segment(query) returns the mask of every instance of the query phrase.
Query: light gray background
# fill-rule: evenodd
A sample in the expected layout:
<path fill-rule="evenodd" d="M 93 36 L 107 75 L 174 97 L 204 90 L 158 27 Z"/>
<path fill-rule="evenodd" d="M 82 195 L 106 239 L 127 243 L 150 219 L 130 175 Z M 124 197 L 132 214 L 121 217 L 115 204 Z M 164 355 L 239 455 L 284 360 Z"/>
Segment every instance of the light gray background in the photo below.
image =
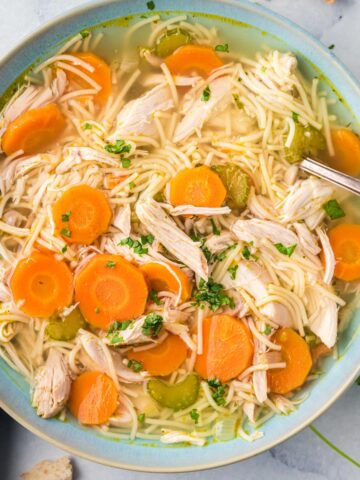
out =
<path fill-rule="evenodd" d="M 238 464 L 210 471 L 187 474 L 161 475 L 162 480 L 184 480 L 223 480 L 232 479 L 257 480 L 262 479 L 275 480 L 353 480 L 360 479 L 360 470 L 325 445 L 311 430 L 307 429 L 285 443 L 257 457 Z M 326 5 L 323 0 L 258 0 L 258 2 L 294 21 L 321 40 L 327 46 L 335 44 L 334 52 L 353 72 L 360 79 L 360 0 L 337 0 L 334 5 Z M 3 55 L 26 35 L 48 20 L 61 13 L 76 6 L 85 4 L 86 0 L 0 0 L 0 56 Z M 2 415 L 0 419 L 0 454 L 3 459 L 0 463 L 0 480 L 14 480 L 19 478 L 20 473 L 28 469 L 41 460 L 56 458 L 63 455 L 62 451 L 39 439 Z M 315 422 L 315 426 L 328 438 L 345 452 L 360 462 L 360 386 L 354 385 L 328 412 Z M 74 457 L 77 480 L 149 479 L 154 480 L 159 478 L 159 474 L 148 474 L 129 472 L 105 467 Z"/>

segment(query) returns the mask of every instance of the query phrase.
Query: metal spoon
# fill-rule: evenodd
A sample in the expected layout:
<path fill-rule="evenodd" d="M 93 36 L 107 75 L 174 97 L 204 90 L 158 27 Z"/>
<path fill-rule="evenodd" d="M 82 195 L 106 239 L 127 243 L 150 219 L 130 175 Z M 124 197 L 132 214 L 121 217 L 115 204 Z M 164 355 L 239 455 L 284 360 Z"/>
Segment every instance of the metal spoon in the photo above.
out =
<path fill-rule="evenodd" d="M 310 158 L 306 158 L 301 161 L 299 165 L 300 169 L 306 172 L 314 175 L 324 179 L 355 194 L 360 196 L 360 179 L 347 175 L 329 167 L 318 162 Z"/>

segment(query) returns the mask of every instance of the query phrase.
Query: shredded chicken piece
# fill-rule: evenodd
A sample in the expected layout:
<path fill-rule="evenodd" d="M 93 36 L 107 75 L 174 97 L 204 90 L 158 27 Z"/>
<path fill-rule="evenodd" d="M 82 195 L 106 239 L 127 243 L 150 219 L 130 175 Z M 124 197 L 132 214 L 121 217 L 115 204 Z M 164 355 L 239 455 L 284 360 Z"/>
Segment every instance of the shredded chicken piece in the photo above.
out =
<path fill-rule="evenodd" d="M 211 115 L 215 114 L 225 109 L 231 101 L 231 80 L 229 76 L 224 76 L 219 78 L 218 78 L 209 83 L 208 87 L 210 91 L 210 98 L 206 101 L 202 100 L 202 94 L 197 92 L 198 97 L 187 111 L 175 130 L 173 141 L 176 143 L 184 140 L 196 131 L 196 130 L 201 129 L 205 122 L 209 119 Z"/>
<path fill-rule="evenodd" d="M 120 112 L 117 117 L 117 123 L 114 132 L 109 136 L 108 141 L 114 141 L 120 138 L 126 137 L 130 135 L 154 135 L 156 132 L 156 127 L 154 126 L 153 117 L 156 112 L 165 111 L 172 109 L 174 105 L 170 90 L 168 86 L 164 84 L 160 84 L 147 92 L 140 97 L 127 103 Z"/>
<path fill-rule="evenodd" d="M 117 208 L 113 219 L 113 225 L 119 229 L 124 235 L 128 237 L 130 235 L 131 231 L 131 208 L 129 204 L 126 204 L 125 206 Z"/>
<path fill-rule="evenodd" d="M 58 350 L 51 348 L 45 364 L 38 369 L 35 376 L 32 403 L 36 409 L 37 415 L 46 418 L 51 418 L 60 412 L 64 407 L 68 399 L 70 393 L 71 381 L 67 365 L 63 356 Z"/>
<path fill-rule="evenodd" d="M 179 260 L 186 265 L 200 277 L 206 280 L 208 279 L 208 266 L 204 255 L 196 242 L 193 242 L 183 231 L 179 229 L 175 223 L 155 201 L 149 199 L 147 202 L 138 202 L 136 205 L 136 213 L 139 219 L 146 229 L 171 253 Z"/>
<path fill-rule="evenodd" d="M 335 301 L 328 297 L 319 297 L 317 300 L 318 304 L 317 306 L 316 315 L 313 315 L 310 325 L 311 330 L 315 333 L 328 348 L 332 348 L 336 343 L 338 323 L 338 309 Z"/>
<path fill-rule="evenodd" d="M 160 438 L 161 443 L 171 444 L 184 442 L 189 443 L 193 445 L 202 446 L 205 444 L 205 439 L 197 436 L 196 432 L 192 433 L 186 433 L 179 431 L 175 431 L 163 429 L 163 434 Z"/>
<path fill-rule="evenodd" d="M 264 237 L 275 243 L 281 243 L 287 247 L 299 243 L 299 240 L 296 234 L 287 228 L 273 221 L 256 219 L 251 219 L 249 220 L 238 220 L 233 224 L 231 228 L 233 232 L 238 238 L 240 240 L 247 242 L 254 242 L 255 245 L 259 244 Z"/>
<path fill-rule="evenodd" d="M 320 228 L 316 228 L 316 232 L 320 240 L 325 259 L 325 270 L 323 280 L 325 284 L 331 284 L 334 274 L 335 266 L 335 262 L 336 264 L 334 253 L 332 248 L 328 237 L 324 231 Z"/>
<path fill-rule="evenodd" d="M 260 301 L 268 296 L 267 285 L 271 283 L 271 278 L 265 269 L 259 265 L 253 262 L 239 262 L 237 270 L 233 280 L 228 272 L 224 276 L 222 282 L 226 288 L 242 288 L 255 298 L 256 301 Z M 291 316 L 287 308 L 282 304 L 275 302 L 269 302 L 260 308 L 261 313 L 270 318 L 275 323 L 284 327 L 293 327 Z"/>
<path fill-rule="evenodd" d="M 206 216 L 225 215 L 231 213 L 231 209 L 228 207 L 211 208 L 203 207 L 198 207 L 191 205 L 183 205 L 172 208 L 169 213 L 173 216 L 188 215 L 199 215 Z"/>

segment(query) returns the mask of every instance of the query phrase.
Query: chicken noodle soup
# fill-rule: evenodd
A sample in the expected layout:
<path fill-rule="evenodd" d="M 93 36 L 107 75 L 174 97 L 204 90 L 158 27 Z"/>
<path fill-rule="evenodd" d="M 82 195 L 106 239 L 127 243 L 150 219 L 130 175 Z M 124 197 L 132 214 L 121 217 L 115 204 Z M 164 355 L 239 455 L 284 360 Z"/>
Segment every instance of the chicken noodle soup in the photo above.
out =
<path fill-rule="evenodd" d="M 275 414 L 290 414 L 305 397 L 299 388 L 319 375 L 321 357 L 335 352 L 340 320 L 346 321 L 345 295 L 357 291 L 360 274 L 360 226 L 346 221 L 352 217 L 346 194 L 325 181 L 301 173 L 296 163 L 305 155 L 313 155 L 354 175 L 360 174 L 360 143 L 358 137 L 328 110 L 329 101 L 315 78 L 305 82 L 294 54 L 268 49 L 247 56 L 215 31 L 182 15 L 165 19 L 152 14 L 131 24 L 115 49 L 108 47 L 106 34 L 84 31 L 72 38 L 58 53 L 32 69 L 25 82 L 3 108 L 0 119 L 2 156 L 1 168 L 0 355 L 29 381 L 32 403 L 37 415 L 46 418 L 71 414 L 82 424 L 90 425 L 111 437 L 125 439 L 158 439 L 164 443 L 186 442 L 201 446 L 211 439 L 229 440 L 238 436 L 250 442 L 262 436 L 260 425 Z"/>

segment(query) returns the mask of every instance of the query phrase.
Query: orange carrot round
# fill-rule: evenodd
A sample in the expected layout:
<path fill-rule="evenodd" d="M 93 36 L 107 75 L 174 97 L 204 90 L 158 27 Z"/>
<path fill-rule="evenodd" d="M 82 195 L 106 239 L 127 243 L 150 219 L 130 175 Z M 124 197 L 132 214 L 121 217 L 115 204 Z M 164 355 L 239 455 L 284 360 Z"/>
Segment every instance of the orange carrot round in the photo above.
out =
<path fill-rule="evenodd" d="M 179 290 L 179 281 L 181 284 L 182 291 L 181 294 L 181 300 L 185 301 L 190 297 L 192 288 L 189 277 L 179 268 L 171 264 L 168 264 L 168 268 L 164 265 L 157 263 L 148 263 L 141 266 L 140 269 L 144 274 L 149 287 L 157 292 L 162 291 L 169 291 L 178 294 Z M 168 270 L 170 269 L 173 273 L 173 274 Z"/>
<path fill-rule="evenodd" d="M 53 206 L 53 217 L 56 229 L 56 233 L 60 236 L 68 243 L 79 243 L 88 245 L 94 242 L 96 238 L 107 231 L 112 217 L 112 212 L 108 201 L 105 195 L 100 191 L 87 185 L 79 185 L 70 188 L 63 193 Z"/>
<path fill-rule="evenodd" d="M 72 54 L 90 65 L 94 67 L 94 71 L 90 72 L 79 65 L 75 65 L 75 67 L 83 72 L 98 84 L 102 89 L 94 96 L 94 100 L 100 104 L 105 104 L 112 91 L 111 71 L 108 65 L 101 58 L 94 54 L 89 52 L 81 52 Z M 74 80 L 85 88 L 93 88 L 88 82 L 72 72 L 66 71 L 67 76 L 70 80 Z"/>
<path fill-rule="evenodd" d="M 331 167 L 352 176 L 358 176 L 360 173 L 360 139 L 356 134 L 349 130 L 344 128 L 332 130 L 331 136 L 335 154 L 333 156 L 327 155 L 327 161 Z"/>
<path fill-rule="evenodd" d="M 203 349 L 203 353 L 197 356 L 195 366 L 196 371 L 205 379 L 217 379 L 222 382 L 226 382 L 240 375 L 244 370 L 250 366 L 252 361 L 254 350 L 252 334 L 244 322 L 229 315 L 219 314 L 204 319 L 202 325 Z"/>
<path fill-rule="evenodd" d="M 25 154 L 30 154 L 39 152 L 47 147 L 56 140 L 65 128 L 65 119 L 57 104 L 49 104 L 45 106 L 27 111 L 15 119 L 7 128 L 2 138 L 2 149 L 8 156 L 18 150 L 23 150 Z"/>
<path fill-rule="evenodd" d="M 281 353 L 283 361 L 286 363 L 286 368 L 272 369 L 268 371 L 268 385 L 271 392 L 281 394 L 285 394 L 303 385 L 312 367 L 312 360 L 309 346 L 299 334 L 290 328 L 281 328 L 272 336 L 272 341 L 282 347 Z"/>
<path fill-rule="evenodd" d="M 98 254 L 89 261 L 78 274 L 75 279 L 75 298 L 84 317 L 93 326 L 105 329 L 115 320 L 122 321 L 135 318 L 141 315 L 145 310 L 148 294 L 148 289 L 142 271 L 119 255 Z"/>
<path fill-rule="evenodd" d="M 31 256 L 20 260 L 17 265 L 11 278 L 10 284 L 13 297 L 15 302 L 23 302 L 19 308 L 29 316 L 45 318 L 51 316 L 57 311 L 67 306 L 71 303 L 73 296 L 73 277 L 71 272 L 65 262 L 56 260 L 55 257 L 34 251 Z"/>
<path fill-rule="evenodd" d="M 335 257 L 336 263 L 334 274 L 336 278 L 346 281 L 353 281 L 360 278 L 360 225 L 352 224 L 339 224 L 328 232 L 329 240 Z"/>
<path fill-rule="evenodd" d="M 165 59 L 165 63 L 172 74 L 176 75 L 188 73 L 194 71 L 204 75 L 209 75 L 211 71 L 224 65 L 223 62 L 212 48 L 207 46 L 193 45 L 186 45 L 179 48 Z"/>
<path fill-rule="evenodd" d="M 126 354 L 130 360 L 135 360 L 141 363 L 144 369 L 154 376 L 164 376 L 168 375 L 179 368 L 186 359 L 187 355 L 187 346 L 179 336 L 175 335 L 169 334 L 162 343 L 148 350 L 138 351 L 131 350 Z"/>
<path fill-rule="evenodd" d="M 68 405 L 71 412 L 77 419 L 80 423 L 90 425 L 99 425 L 107 422 L 116 410 L 118 403 L 118 393 L 113 380 L 104 373 L 93 371 L 87 371 L 75 379 L 72 384 Z"/>
<path fill-rule="evenodd" d="M 170 201 L 174 206 L 183 205 L 191 205 L 199 207 L 211 207 L 216 208 L 222 205 L 226 196 L 226 190 L 218 174 L 213 171 L 209 168 L 204 166 L 193 168 L 186 168 L 177 173 L 170 183 Z"/>

